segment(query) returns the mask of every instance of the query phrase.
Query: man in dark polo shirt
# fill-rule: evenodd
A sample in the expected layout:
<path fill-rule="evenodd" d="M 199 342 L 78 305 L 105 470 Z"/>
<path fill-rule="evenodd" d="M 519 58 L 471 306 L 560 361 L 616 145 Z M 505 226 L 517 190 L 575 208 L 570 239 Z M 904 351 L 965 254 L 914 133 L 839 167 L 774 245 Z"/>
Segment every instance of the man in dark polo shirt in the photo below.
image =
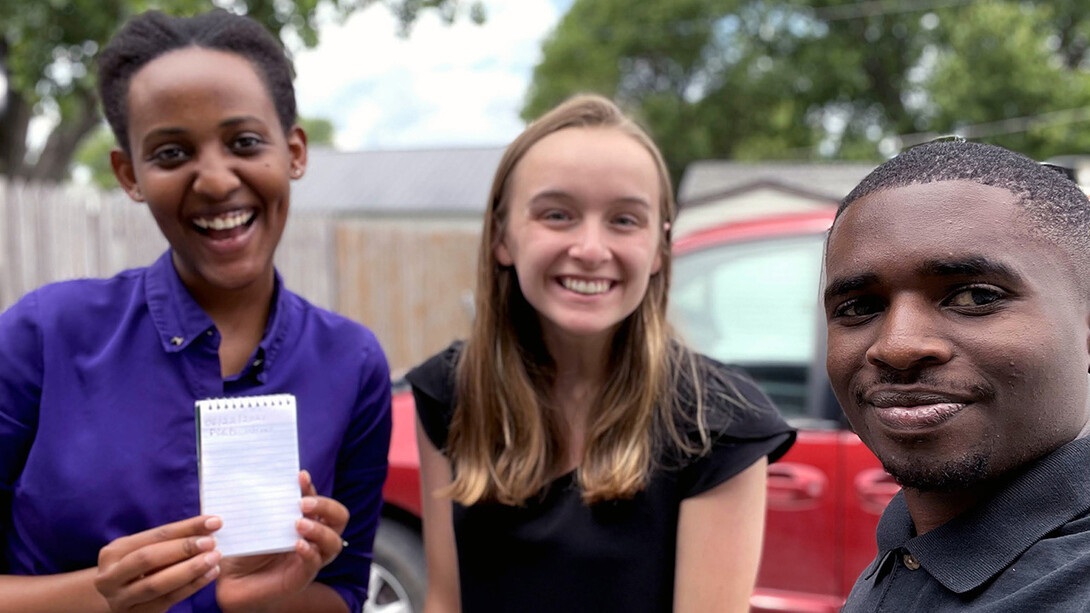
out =
<path fill-rule="evenodd" d="M 981 144 L 948 142 L 915 147 L 877 168 L 842 202 L 828 240 L 824 302 L 828 323 L 828 370 L 834 390 L 856 432 L 904 488 L 888 506 L 878 526 L 878 555 L 857 582 L 843 611 L 986 611 L 991 612 L 1090 611 L 1090 439 L 1086 439 L 1090 398 L 1090 201 L 1068 177 L 1005 149 Z"/>

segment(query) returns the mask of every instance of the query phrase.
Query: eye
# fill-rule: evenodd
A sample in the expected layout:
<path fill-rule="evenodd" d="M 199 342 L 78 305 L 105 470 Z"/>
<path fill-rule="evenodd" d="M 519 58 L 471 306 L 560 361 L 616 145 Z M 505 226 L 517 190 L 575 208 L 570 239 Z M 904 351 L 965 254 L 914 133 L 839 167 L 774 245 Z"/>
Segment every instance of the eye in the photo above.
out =
<path fill-rule="evenodd" d="M 623 227 L 639 227 L 642 225 L 642 221 L 637 215 L 625 213 L 627 214 L 620 214 L 613 219 L 613 224 Z"/>
<path fill-rule="evenodd" d="M 256 152 L 265 141 L 258 135 L 251 133 L 246 133 L 238 136 L 231 142 L 231 149 L 238 153 L 244 154 Z"/>
<path fill-rule="evenodd" d="M 1006 293 L 998 288 L 987 285 L 974 285 L 960 288 L 948 296 L 944 301 L 944 305 L 948 306 L 977 311 L 989 309 L 1006 297 Z"/>
<path fill-rule="evenodd" d="M 879 298 L 875 296 L 862 296 L 850 299 L 840 304 L 833 309 L 832 314 L 832 319 L 862 319 L 878 313 L 882 311 L 884 306 Z"/>
<path fill-rule="evenodd" d="M 564 222 L 572 219 L 571 215 L 566 211 L 559 209 L 549 209 L 541 214 L 541 219 L 547 222 Z"/>
<path fill-rule="evenodd" d="M 170 144 L 157 147 L 148 157 L 149 160 L 158 165 L 165 167 L 171 167 L 179 165 L 188 158 L 188 152 L 179 145 Z"/>

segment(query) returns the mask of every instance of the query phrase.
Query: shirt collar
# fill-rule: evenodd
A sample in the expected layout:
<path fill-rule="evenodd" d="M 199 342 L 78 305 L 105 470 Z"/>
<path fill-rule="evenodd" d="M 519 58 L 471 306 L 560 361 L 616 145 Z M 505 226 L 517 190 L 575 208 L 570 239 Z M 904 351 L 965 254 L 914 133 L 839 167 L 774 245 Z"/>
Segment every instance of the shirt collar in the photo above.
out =
<path fill-rule="evenodd" d="M 173 264 L 171 250 L 167 249 L 145 272 L 145 292 L 149 310 L 158 332 L 163 349 L 169 353 L 181 351 L 187 347 L 201 334 L 214 327 L 212 320 L 194 300 L 182 282 Z"/>
<path fill-rule="evenodd" d="M 881 518 L 877 533 L 880 557 L 884 558 L 891 549 L 906 548 L 932 576 L 947 589 L 960 594 L 977 588 L 1006 568 L 1042 537 L 1090 509 L 1090 490 L 1084 470 L 1090 459 L 1090 438 L 1074 440 L 1032 464 L 1012 478 L 1008 485 L 992 497 L 943 525 L 921 536 L 914 536 L 914 528 L 902 492 L 895 496 Z"/>
<path fill-rule="evenodd" d="M 214 323 L 193 298 L 181 280 L 173 264 L 172 253 L 169 249 L 145 271 L 145 293 L 150 314 L 159 334 L 161 344 L 164 350 L 170 353 L 182 351 L 203 334 L 214 329 Z M 289 294 L 283 287 L 282 277 L 276 271 L 272 302 L 268 322 L 257 352 L 263 359 L 262 369 L 267 370 L 272 365 L 285 337 L 291 316 Z"/>

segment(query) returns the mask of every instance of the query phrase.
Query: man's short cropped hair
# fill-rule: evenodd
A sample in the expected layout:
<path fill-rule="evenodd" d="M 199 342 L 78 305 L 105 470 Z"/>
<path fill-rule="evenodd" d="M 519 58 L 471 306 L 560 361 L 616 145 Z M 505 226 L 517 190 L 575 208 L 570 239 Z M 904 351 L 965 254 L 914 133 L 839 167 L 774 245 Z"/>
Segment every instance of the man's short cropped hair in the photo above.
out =
<path fill-rule="evenodd" d="M 933 142 L 908 149 L 875 169 L 842 201 L 837 212 L 837 218 L 854 202 L 875 192 L 917 184 L 964 180 L 1008 190 L 1015 195 L 1038 232 L 1068 249 L 1078 262 L 1090 262 L 1090 201 L 1080 187 L 1061 172 L 1043 165 L 1021 154 L 997 146 L 971 142 Z"/>

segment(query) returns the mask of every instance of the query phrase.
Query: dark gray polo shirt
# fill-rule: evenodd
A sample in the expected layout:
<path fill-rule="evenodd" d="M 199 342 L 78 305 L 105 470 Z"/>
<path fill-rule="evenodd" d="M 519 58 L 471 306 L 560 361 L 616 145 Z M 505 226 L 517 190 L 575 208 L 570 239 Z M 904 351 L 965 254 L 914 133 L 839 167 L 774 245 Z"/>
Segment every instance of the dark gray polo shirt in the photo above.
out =
<path fill-rule="evenodd" d="M 877 530 L 878 555 L 856 583 L 843 609 L 843 613 L 977 611 L 992 613 L 1090 612 L 1090 439 L 1076 439 L 1015 475 L 1009 485 L 989 500 L 922 536 L 917 536 L 902 493 L 897 494 L 883 514 Z"/>

